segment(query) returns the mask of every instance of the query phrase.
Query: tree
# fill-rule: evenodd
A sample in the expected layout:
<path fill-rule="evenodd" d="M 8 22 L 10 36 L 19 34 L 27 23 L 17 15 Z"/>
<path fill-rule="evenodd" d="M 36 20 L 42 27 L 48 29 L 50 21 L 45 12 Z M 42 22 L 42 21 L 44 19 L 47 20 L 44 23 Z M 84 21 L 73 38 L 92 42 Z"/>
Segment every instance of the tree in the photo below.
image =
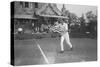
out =
<path fill-rule="evenodd" d="M 82 16 L 78 19 L 80 19 L 80 25 L 81 25 L 80 29 L 80 33 L 85 33 L 86 30 L 85 25 L 85 18 L 83 13 Z"/>
<path fill-rule="evenodd" d="M 89 23 L 89 27 L 88 27 L 91 34 L 91 36 L 95 36 L 96 38 L 97 32 L 97 15 L 96 15 L 92 13 L 94 12 L 90 11 L 86 13 L 86 17 Z"/>
<path fill-rule="evenodd" d="M 96 15 L 92 13 L 94 12 L 90 11 L 86 13 L 86 17 L 90 23 L 92 21 L 97 21 L 97 15 Z"/>

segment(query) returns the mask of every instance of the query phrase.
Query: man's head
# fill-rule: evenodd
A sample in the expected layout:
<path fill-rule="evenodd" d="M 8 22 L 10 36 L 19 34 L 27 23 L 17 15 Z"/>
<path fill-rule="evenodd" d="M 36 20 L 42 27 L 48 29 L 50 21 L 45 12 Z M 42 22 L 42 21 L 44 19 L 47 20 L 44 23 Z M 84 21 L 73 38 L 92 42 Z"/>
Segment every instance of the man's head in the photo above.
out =
<path fill-rule="evenodd" d="M 60 23 L 57 21 L 56 20 L 55 25 L 58 25 Z"/>
<path fill-rule="evenodd" d="M 66 23 L 70 23 L 68 21 L 68 19 L 64 19 L 65 24 Z"/>
<path fill-rule="evenodd" d="M 60 23 L 64 24 L 62 23 L 67 23 L 68 25 L 68 22 L 69 24 L 68 19 L 60 19 L 60 21 L 59 19 Z"/>
<path fill-rule="evenodd" d="M 63 19 L 59 18 L 58 21 L 61 25 L 62 24 L 65 23 Z"/>

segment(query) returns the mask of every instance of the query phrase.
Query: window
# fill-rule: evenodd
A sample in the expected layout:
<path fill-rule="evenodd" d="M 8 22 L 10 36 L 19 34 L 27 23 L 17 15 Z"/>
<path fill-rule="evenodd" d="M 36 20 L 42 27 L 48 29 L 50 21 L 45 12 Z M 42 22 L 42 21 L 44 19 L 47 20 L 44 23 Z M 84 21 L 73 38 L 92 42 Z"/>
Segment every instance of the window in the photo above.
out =
<path fill-rule="evenodd" d="M 20 2 L 21 7 L 23 8 L 23 2 Z"/>
<path fill-rule="evenodd" d="M 38 8 L 38 3 L 35 3 L 35 8 Z"/>
<path fill-rule="evenodd" d="M 20 2 L 20 5 L 23 5 L 23 2 Z"/>
<path fill-rule="evenodd" d="M 27 2 L 25 2 L 25 8 L 29 8 L 29 3 Z"/>
<path fill-rule="evenodd" d="M 21 7 L 24 8 L 29 8 L 29 3 L 27 2 L 20 2 Z"/>

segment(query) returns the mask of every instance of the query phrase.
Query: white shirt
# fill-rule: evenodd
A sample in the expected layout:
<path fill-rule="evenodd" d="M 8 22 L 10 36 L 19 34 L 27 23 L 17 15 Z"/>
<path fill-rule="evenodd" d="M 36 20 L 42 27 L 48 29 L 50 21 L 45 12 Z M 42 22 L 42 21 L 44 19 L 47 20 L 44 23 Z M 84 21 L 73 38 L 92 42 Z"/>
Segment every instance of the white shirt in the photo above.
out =
<path fill-rule="evenodd" d="M 67 23 L 63 23 L 62 25 L 64 32 L 61 33 L 61 35 L 63 35 L 67 33 L 68 33 L 68 24 Z"/>
<path fill-rule="evenodd" d="M 64 30 L 68 30 L 68 24 L 67 23 L 63 23 L 63 25 L 62 26 L 66 29 Z"/>

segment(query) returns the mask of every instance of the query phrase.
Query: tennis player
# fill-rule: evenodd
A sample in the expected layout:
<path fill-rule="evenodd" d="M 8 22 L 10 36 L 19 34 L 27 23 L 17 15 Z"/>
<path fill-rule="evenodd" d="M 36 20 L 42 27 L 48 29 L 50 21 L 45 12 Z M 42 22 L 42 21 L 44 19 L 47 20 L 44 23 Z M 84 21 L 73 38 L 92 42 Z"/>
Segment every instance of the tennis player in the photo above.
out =
<path fill-rule="evenodd" d="M 61 49 L 60 53 L 63 53 L 64 51 L 64 43 L 63 45 L 64 41 L 65 39 L 66 44 L 69 45 L 71 51 L 72 49 L 72 45 L 70 41 L 68 30 L 68 22 L 67 20 L 65 24 L 65 21 L 61 20 L 60 21 L 64 30 L 65 31 L 61 33 L 61 41 L 60 46 L 61 44 Z"/>

